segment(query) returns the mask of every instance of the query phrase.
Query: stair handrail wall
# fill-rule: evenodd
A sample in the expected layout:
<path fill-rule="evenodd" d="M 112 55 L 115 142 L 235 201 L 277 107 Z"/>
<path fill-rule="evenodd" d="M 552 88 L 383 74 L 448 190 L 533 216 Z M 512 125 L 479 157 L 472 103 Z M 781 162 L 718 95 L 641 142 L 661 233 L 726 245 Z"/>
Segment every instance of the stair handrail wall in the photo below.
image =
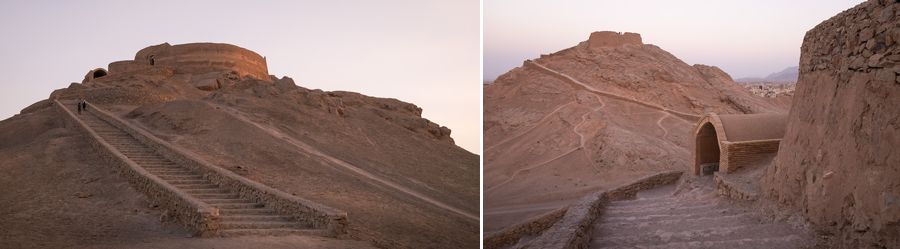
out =
<path fill-rule="evenodd" d="M 663 185 L 674 183 L 683 175 L 683 171 L 667 171 L 645 177 L 628 184 L 606 191 L 600 191 L 589 194 L 570 206 L 563 217 L 549 228 L 532 240 L 523 245 L 519 245 L 515 248 L 537 248 L 560 249 L 589 248 L 590 236 L 593 222 L 601 216 L 608 202 L 633 198 L 637 192 Z"/>
<path fill-rule="evenodd" d="M 65 118 L 66 127 L 71 127 L 88 138 L 87 140 L 106 162 L 116 167 L 117 171 L 127 179 L 135 189 L 143 193 L 152 201 L 164 209 L 180 223 L 193 232 L 199 235 L 207 235 L 217 230 L 219 226 L 219 209 L 211 206 L 172 185 L 148 171 L 121 153 L 101 137 L 56 98 L 53 101 L 58 113 Z"/>
<path fill-rule="evenodd" d="M 292 195 L 246 178 L 202 160 L 194 153 L 177 147 L 107 112 L 88 102 L 88 111 L 98 114 L 99 118 L 110 123 L 128 133 L 164 157 L 196 172 L 202 172 L 206 179 L 212 182 L 236 191 L 241 197 L 262 203 L 274 209 L 280 213 L 290 215 L 293 219 L 307 223 L 318 229 L 325 229 L 327 236 L 336 237 L 346 234 L 348 221 L 347 212 Z"/>

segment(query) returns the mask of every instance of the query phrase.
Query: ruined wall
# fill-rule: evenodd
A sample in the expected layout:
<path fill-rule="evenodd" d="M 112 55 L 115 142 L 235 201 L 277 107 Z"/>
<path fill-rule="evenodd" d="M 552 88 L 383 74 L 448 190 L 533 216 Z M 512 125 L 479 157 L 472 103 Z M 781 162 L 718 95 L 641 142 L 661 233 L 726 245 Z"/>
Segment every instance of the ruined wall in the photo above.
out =
<path fill-rule="evenodd" d="M 627 32 L 621 33 L 610 31 L 600 31 L 591 33 L 588 40 L 588 47 L 592 49 L 603 47 L 611 47 L 624 45 L 629 44 L 642 45 L 642 39 L 640 34 Z"/>
<path fill-rule="evenodd" d="M 818 228 L 836 235 L 841 247 L 854 248 L 875 246 L 900 249 L 900 107 L 900 44 L 900 3 L 894 0 L 870 0 L 829 19 L 807 32 L 801 49 L 800 72 L 786 133 L 773 165 L 768 168 L 763 178 L 762 188 L 765 196 L 800 210 Z"/>
<path fill-rule="evenodd" d="M 723 142 L 722 147 L 724 152 L 721 155 L 719 172 L 730 173 L 744 167 L 758 162 L 763 159 L 771 156 L 778 151 L 780 139 L 768 139 L 766 140 L 761 140 L 738 142 Z"/>
<path fill-rule="evenodd" d="M 150 67 L 149 63 L 130 60 L 123 61 L 119 61 L 113 62 L 108 65 L 108 69 L 110 73 L 114 74 L 118 74 L 136 71 Z"/>
<path fill-rule="evenodd" d="M 172 66 L 178 74 L 200 74 L 214 72 L 223 72 L 236 71 L 240 77 L 249 76 L 261 80 L 270 81 L 265 58 L 254 52 L 234 45 L 217 43 L 194 43 L 175 45 L 166 43 L 142 49 L 136 54 L 135 61 L 141 63 L 159 65 Z"/>

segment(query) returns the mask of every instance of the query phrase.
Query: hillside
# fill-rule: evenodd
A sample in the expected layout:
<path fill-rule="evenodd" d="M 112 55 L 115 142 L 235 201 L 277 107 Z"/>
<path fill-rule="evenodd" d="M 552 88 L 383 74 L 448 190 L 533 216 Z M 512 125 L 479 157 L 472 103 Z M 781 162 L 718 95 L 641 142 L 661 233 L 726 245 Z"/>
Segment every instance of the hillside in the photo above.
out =
<path fill-rule="evenodd" d="M 348 234 L 333 244 L 321 244 L 329 248 L 368 244 L 383 248 L 453 248 L 478 246 L 479 157 L 453 144 L 450 130 L 421 117 L 422 110 L 415 105 L 394 99 L 378 98 L 350 92 L 329 92 L 299 87 L 288 77 L 278 78 L 267 75 L 264 58 L 235 46 L 218 44 L 197 44 L 175 45 L 162 44 L 139 51 L 133 60 L 110 63 L 109 71 L 100 69 L 89 72 L 83 81 L 53 92 L 49 98 L 65 101 L 83 98 L 127 122 L 216 166 L 287 193 L 348 212 Z M 140 217 L 143 223 L 121 224 L 129 229 L 151 226 L 156 232 L 184 234 L 168 222 L 158 223 L 156 211 L 123 183 L 119 188 L 103 190 L 111 196 L 95 194 L 92 198 L 96 202 L 83 204 L 82 210 L 102 210 L 122 203 L 99 205 L 123 198 L 134 205 L 122 207 L 135 212 L 148 214 Z M 246 245 L 250 247 L 270 247 L 266 244 L 315 246 L 310 240 L 326 243 L 327 239 L 290 236 L 267 239 L 249 237 L 210 239 L 212 245 Z M 50 132 L 66 134 L 58 124 L 34 127 L 15 125 L 0 126 L 1 141 L 41 141 L 41 134 Z M 23 226 L 1 230 L 0 239 L 17 234 L 16 241 L 37 240 L 36 234 L 23 232 L 51 224 L 24 222 L 20 209 L 3 214 L 3 223 L 12 222 Z M 2 122 L 11 123 L 57 122 L 49 101 L 45 100 L 24 109 L 21 114 Z M 25 165 L 4 160 L 0 171 L 23 171 L 22 179 L 39 184 L 50 184 L 57 172 L 29 172 Z M 29 157 L 38 157 L 43 150 L 3 144 L 0 153 L 14 153 Z M 65 139 L 50 140 L 63 151 L 82 147 L 82 137 L 70 136 Z M 71 159 L 87 160 L 92 156 L 89 149 L 79 149 L 79 153 L 52 163 L 56 167 L 65 167 Z M 195 245 L 196 241 L 184 239 L 168 244 L 152 239 L 143 239 L 148 245 L 167 247 Z M 106 174 L 95 177 L 122 182 L 101 163 L 90 163 L 94 170 Z M 97 242 L 130 245 L 129 240 L 112 235 Z M 45 189 L 33 189 L 27 194 L 39 196 L 52 194 Z M 19 196 L 0 196 L 5 204 L 22 200 Z M 124 218 L 114 212 L 103 214 L 105 220 Z M 77 240 L 59 242 L 62 247 L 74 246 Z M 89 229 L 78 224 L 69 224 L 71 230 Z M 203 49 L 204 45 L 225 49 Z M 232 49 L 241 53 L 220 53 Z M 243 244 L 226 241 L 250 241 Z"/>
<path fill-rule="evenodd" d="M 484 121 L 485 161 L 485 231 L 489 233 L 566 205 L 585 194 L 619 185 L 647 175 L 665 170 L 687 170 L 691 161 L 691 132 L 699 115 L 706 112 L 741 113 L 786 112 L 787 105 L 756 96 L 734 82 L 728 74 L 713 66 L 687 64 L 657 46 L 642 43 L 639 33 L 593 32 L 588 40 L 570 48 L 529 61 L 499 77 L 495 82 L 484 87 L 485 116 Z"/>

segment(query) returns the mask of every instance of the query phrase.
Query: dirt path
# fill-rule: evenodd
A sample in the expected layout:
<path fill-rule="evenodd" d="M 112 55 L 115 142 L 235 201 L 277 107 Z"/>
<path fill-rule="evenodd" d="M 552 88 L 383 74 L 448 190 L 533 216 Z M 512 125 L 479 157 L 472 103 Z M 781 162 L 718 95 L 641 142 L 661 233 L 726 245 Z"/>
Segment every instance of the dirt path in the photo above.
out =
<path fill-rule="evenodd" d="M 292 137 L 288 136 L 273 128 L 264 126 L 258 123 L 254 122 L 243 116 L 232 112 L 240 112 L 228 106 L 214 104 L 210 103 L 210 105 L 217 106 L 230 111 L 224 111 L 229 115 L 235 118 L 260 129 L 275 138 L 280 139 L 298 148 L 311 154 L 326 160 L 334 164 L 368 179 L 406 194 L 425 202 L 460 215 L 471 220 L 478 221 L 480 216 L 473 214 L 447 204 L 423 194 L 395 183 L 366 171 L 347 162 L 329 155 L 307 144 Z"/>
<path fill-rule="evenodd" d="M 700 116 L 694 114 L 686 113 L 666 108 L 655 104 L 642 101 L 635 99 L 632 97 L 627 97 L 597 89 L 561 72 L 548 68 L 533 61 L 526 61 L 525 65 L 531 65 L 545 72 L 550 73 L 563 78 L 570 82 L 575 84 L 581 88 L 590 92 L 601 95 L 630 102 L 655 109 L 672 114 L 682 119 L 688 120 L 693 122 L 700 118 Z"/>
<path fill-rule="evenodd" d="M 656 125 L 663 131 L 663 135 L 660 137 L 665 140 L 665 138 L 668 134 L 669 133 L 667 129 L 663 126 L 661 122 L 665 119 L 671 116 L 671 114 L 663 112 L 663 116 L 661 116 L 658 121 L 657 119 Z"/>
<path fill-rule="evenodd" d="M 574 103 L 576 101 L 572 101 L 565 104 L 559 106 L 549 113 L 543 117 L 532 126 L 526 130 L 518 134 L 514 135 L 495 144 L 485 149 L 485 152 L 489 151 L 495 148 L 500 145 L 504 144 L 514 139 L 522 136 L 529 133 L 537 127 L 544 122 L 551 116 L 559 111 L 563 108 L 569 105 Z"/>
<path fill-rule="evenodd" d="M 495 185 L 489 188 L 485 189 L 485 194 L 503 185 L 504 185 L 512 180 L 523 171 L 528 171 L 542 166 L 559 159 L 580 149 L 583 147 L 577 147 L 572 149 L 565 152 L 558 156 L 538 164 L 522 169 L 516 171 L 508 178 L 502 182 Z"/>
<path fill-rule="evenodd" d="M 575 126 L 573 130 L 579 136 L 580 140 L 580 147 L 589 164 L 594 170 L 594 174 L 599 174 L 600 170 L 592 163 L 593 161 L 591 157 L 589 152 L 586 147 L 586 142 L 585 135 L 579 132 L 579 128 L 586 123 L 586 118 L 587 116 L 600 110 L 607 105 L 603 102 L 599 95 L 594 94 L 595 97 L 600 104 L 601 105 L 586 113 L 581 116 L 581 120 L 579 124 Z"/>

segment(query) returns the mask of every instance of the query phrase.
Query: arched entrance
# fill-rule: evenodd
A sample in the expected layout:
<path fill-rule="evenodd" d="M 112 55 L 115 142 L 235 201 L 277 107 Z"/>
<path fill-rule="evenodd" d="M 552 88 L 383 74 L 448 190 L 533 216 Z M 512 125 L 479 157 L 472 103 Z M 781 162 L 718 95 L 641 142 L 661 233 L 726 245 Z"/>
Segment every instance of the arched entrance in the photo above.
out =
<path fill-rule="evenodd" d="M 719 170 L 718 169 L 720 160 L 720 145 L 717 132 L 712 123 L 706 122 L 701 127 L 696 134 L 695 149 L 695 174 L 700 175 L 707 175 Z"/>
<path fill-rule="evenodd" d="M 108 74 L 106 70 L 100 69 L 98 69 L 93 71 L 93 78 L 99 78 L 107 75 Z"/>

